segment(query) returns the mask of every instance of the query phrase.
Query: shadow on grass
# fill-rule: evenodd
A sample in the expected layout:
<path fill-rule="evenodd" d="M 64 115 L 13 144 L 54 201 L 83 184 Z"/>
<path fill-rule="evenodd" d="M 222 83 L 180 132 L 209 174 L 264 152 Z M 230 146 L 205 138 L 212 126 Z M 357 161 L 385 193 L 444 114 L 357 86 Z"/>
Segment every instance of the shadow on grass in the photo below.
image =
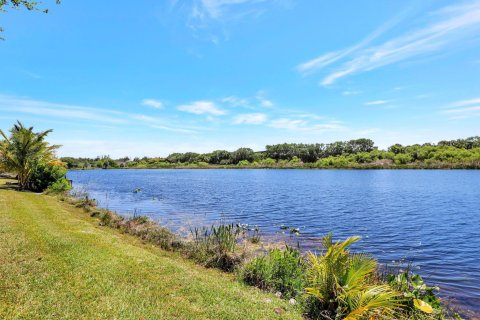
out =
<path fill-rule="evenodd" d="M 18 190 L 18 184 L 17 180 L 5 175 L 0 175 L 0 189 L 5 190 Z"/>

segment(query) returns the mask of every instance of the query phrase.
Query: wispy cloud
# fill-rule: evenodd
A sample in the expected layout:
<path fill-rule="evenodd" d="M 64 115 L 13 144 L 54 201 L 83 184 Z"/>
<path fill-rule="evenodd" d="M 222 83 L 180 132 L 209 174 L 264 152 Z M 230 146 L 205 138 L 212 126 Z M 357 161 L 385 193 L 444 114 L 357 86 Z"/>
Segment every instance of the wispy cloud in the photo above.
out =
<path fill-rule="evenodd" d="M 272 108 L 274 105 L 273 101 L 265 97 L 265 92 L 263 91 L 258 91 L 256 95 L 256 98 L 260 105 L 261 106 L 267 108 Z"/>
<path fill-rule="evenodd" d="M 480 105 L 480 98 L 473 98 L 473 99 L 458 101 L 451 104 L 451 107 L 463 107 L 471 105 L 478 104 Z"/>
<path fill-rule="evenodd" d="M 231 11 L 231 10 L 238 9 L 239 6 L 250 4 L 256 4 L 267 1 L 269 0 L 200 0 L 195 2 L 193 10 L 193 14 L 205 19 L 207 17 L 214 19 L 219 19 L 223 16 Z"/>
<path fill-rule="evenodd" d="M 228 96 L 223 98 L 218 101 L 231 107 L 240 107 L 248 109 L 270 108 L 274 107 L 274 103 L 271 99 L 267 98 L 266 91 L 260 90 L 252 97 L 243 98 L 235 96 Z"/>
<path fill-rule="evenodd" d="M 0 95 L 0 109 L 11 112 L 32 114 L 42 116 L 62 118 L 86 120 L 107 123 L 126 123 L 128 120 L 121 117 L 122 113 L 111 110 L 103 110 L 94 108 L 79 106 L 54 103 L 26 98 L 21 98 L 10 96 Z"/>
<path fill-rule="evenodd" d="M 285 129 L 293 131 L 297 131 L 313 133 L 322 133 L 328 131 L 337 131 L 346 130 L 346 128 L 341 122 L 337 121 L 330 121 L 322 123 L 312 123 L 307 120 L 303 119 L 279 118 L 270 121 L 269 126 L 273 128 Z"/>
<path fill-rule="evenodd" d="M 251 108 L 249 100 L 245 98 L 241 98 L 234 96 L 227 96 L 229 97 L 222 98 L 220 101 L 223 103 L 225 103 L 232 107 L 236 107 Z"/>
<path fill-rule="evenodd" d="M 458 101 L 451 104 L 448 108 L 441 113 L 448 115 L 450 119 L 455 120 L 463 119 L 467 118 L 480 116 L 480 98 L 473 98 L 473 99 Z"/>
<path fill-rule="evenodd" d="M 390 101 L 388 100 L 372 100 L 374 101 L 370 101 L 363 103 L 366 105 L 382 105 L 390 103 Z"/>
<path fill-rule="evenodd" d="M 355 90 L 345 90 L 347 91 L 343 91 L 342 94 L 342 95 L 346 96 L 357 95 L 361 93 L 361 91 Z"/>
<path fill-rule="evenodd" d="M 287 0 L 201 0 L 179 1 L 171 1 L 168 6 L 169 12 L 176 11 L 186 14 L 186 26 L 191 30 L 194 37 L 203 40 L 207 40 L 215 44 L 230 39 L 229 26 L 249 18 L 259 17 L 272 6 L 281 4 Z"/>
<path fill-rule="evenodd" d="M 352 46 L 345 49 L 326 53 L 315 58 L 311 60 L 304 62 L 297 66 L 297 70 L 301 73 L 306 75 L 315 72 L 348 56 L 363 48 L 402 21 L 406 15 L 407 10 L 405 10 L 384 24 L 366 37 L 358 43 Z"/>
<path fill-rule="evenodd" d="M 217 107 L 214 102 L 210 101 L 195 101 L 190 104 L 182 105 L 178 106 L 177 108 L 178 110 L 190 113 L 197 114 L 207 114 L 216 116 L 225 115 L 226 111 Z"/>
<path fill-rule="evenodd" d="M 434 54 L 442 50 L 442 52 L 452 47 L 458 48 L 462 41 L 471 39 L 480 29 L 480 0 L 445 7 L 437 12 L 430 13 L 430 17 L 435 20 L 425 27 L 408 32 L 378 45 L 367 47 L 370 43 L 386 30 L 389 26 L 381 28 L 355 46 L 341 51 L 331 52 L 301 64 L 296 68 L 302 73 L 310 73 L 321 69 L 327 66 L 342 61 L 332 71 L 324 77 L 320 84 L 325 86 L 333 84 L 340 79 L 351 75 L 369 71 L 388 65 L 396 63 L 427 54 Z"/>
<path fill-rule="evenodd" d="M 155 99 L 146 99 L 142 100 L 142 105 L 143 105 L 155 108 L 155 109 L 159 109 L 163 108 L 163 102 Z"/>
<path fill-rule="evenodd" d="M 118 126 L 126 125 L 130 126 L 141 125 L 147 125 L 153 128 L 169 131 L 183 133 L 196 133 L 200 128 L 193 128 L 177 123 L 173 119 L 167 118 L 156 118 L 149 116 L 106 109 L 55 103 L 27 98 L 10 96 L 4 95 L 0 95 L 0 110 L 10 113 L 19 114 L 28 114 L 46 118 L 63 120 L 63 123 L 84 121 L 89 124 L 94 123 L 100 123 Z"/>
<path fill-rule="evenodd" d="M 252 113 L 248 114 L 241 114 L 234 117 L 233 122 L 235 124 L 262 124 L 266 122 L 267 120 L 267 115 L 263 113 Z"/>

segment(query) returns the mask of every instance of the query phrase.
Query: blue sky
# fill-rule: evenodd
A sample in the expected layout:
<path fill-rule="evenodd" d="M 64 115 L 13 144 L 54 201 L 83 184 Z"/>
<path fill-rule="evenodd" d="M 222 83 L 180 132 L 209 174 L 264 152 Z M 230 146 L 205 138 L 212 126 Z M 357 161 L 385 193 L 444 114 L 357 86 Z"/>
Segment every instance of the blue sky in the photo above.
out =
<path fill-rule="evenodd" d="M 327 142 L 363 137 L 372 138 L 381 148 L 396 143 L 410 144 L 480 135 L 480 0 L 460 1 L 372 1 L 228 0 L 155 1 L 151 0 L 115 2 L 84 0 L 80 1 L 64 0 L 61 5 L 53 5 L 54 1 L 43 1 L 51 9 L 49 13 L 14 11 L 0 14 L 0 24 L 5 30 L 0 47 L 0 127 L 7 130 L 16 119 L 40 129 L 54 128 L 50 141 L 63 145 L 59 155 L 84 156 L 164 156 L 172 152 L 230 150 L 245 146 L 260 150 L 267 144 L 286 142 Z"/>

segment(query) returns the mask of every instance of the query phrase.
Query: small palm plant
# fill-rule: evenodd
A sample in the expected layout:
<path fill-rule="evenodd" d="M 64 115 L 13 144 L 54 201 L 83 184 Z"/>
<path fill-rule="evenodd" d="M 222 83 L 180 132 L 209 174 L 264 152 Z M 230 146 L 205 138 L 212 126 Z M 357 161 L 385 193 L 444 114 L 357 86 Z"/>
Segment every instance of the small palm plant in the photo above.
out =
<path fill-rule="evenodd" d="M 365 318 L 385 318 L 400 306 L 398 299 L 398 293 L 385 284 L 379 284 L 375 279 L 376 261 L 366 254 L 351 254 L 347 247 L 358 241 L 361 237 L 351 237 L 342 242 L 333 243 L 331 233 L 323 238 L 324 253 L 320 255 L 312 253 L 308 254 L 309 267 L 307 273 L 308 288 L 306 288 L 307 294 L 315 298 L 318 308 L 322 310 L 323 318 L 338 318 L 351 320 Z"/>
<path fill-rule="evenodd" d="M 60 146 L 54 145 L 50 145 L 45 141 L 46 137 L 53 130 L 48 130 L 37 133 L 33 132 L 33 127 L 28 128 L 18 121 L 10 131 L 10 136 L 8 136 L 0 129 L 0 139 L 3 138 L 0 142 L 0 167 L 4 170 L 16 173 L 18 177 L 19 185 L 20 189 L 27 189 L 32 172 L 36 163 L 43 162 L 49 162 L 53 160 L 55 150 Z"/>

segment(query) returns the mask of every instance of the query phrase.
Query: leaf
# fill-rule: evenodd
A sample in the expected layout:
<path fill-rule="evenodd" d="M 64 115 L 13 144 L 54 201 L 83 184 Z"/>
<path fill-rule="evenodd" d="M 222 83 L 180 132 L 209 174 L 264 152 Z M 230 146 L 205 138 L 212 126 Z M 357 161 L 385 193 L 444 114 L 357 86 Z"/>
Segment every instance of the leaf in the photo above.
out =
<path fill-rule="evenodd" d="M 411 280 L 414 287 L 419 288 L 423 286 L 424 284 L 424 282 L 421 276 L 417 274 L 418 275 L 414 275 Z"/>
<path fill-rule="evenodd" d="M 426 313 L 430 313 L 429 314 L 433 312 L 433 308 L 427 303 L 419 299 L 414 299 L 414 306 L 418 309 Z"/>

